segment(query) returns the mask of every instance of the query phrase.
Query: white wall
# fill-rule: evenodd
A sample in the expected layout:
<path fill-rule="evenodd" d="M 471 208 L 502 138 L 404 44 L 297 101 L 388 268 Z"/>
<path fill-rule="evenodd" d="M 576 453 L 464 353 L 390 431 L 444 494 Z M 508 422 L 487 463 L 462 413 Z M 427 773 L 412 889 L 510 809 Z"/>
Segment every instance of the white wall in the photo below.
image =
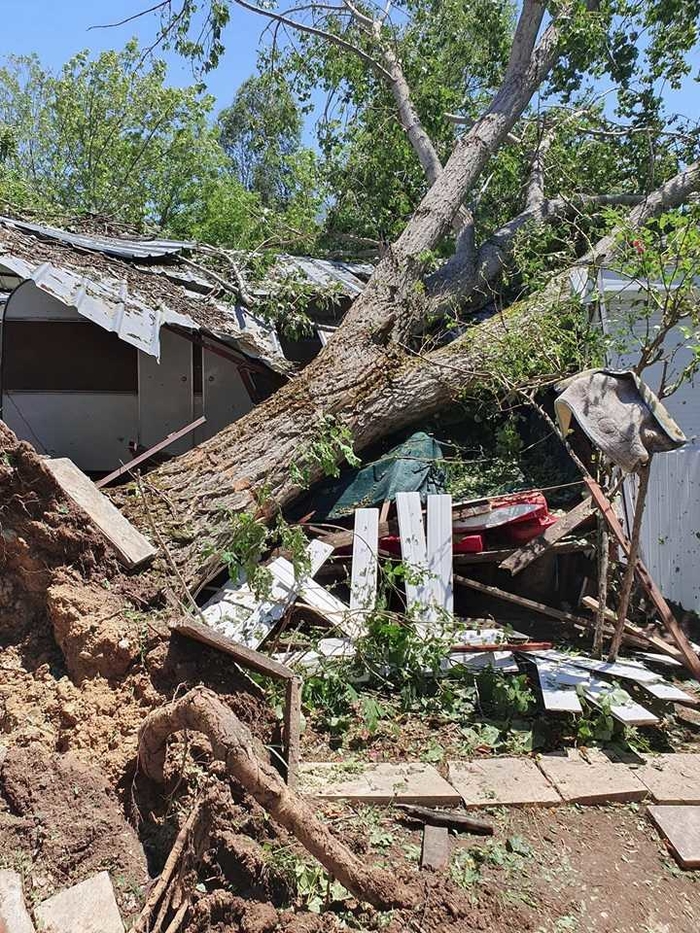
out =
<path fill-rule="evenodd" d="M 14 391 L 3 393 L 4 421 L 21 439 L 28 440 L 41 452 L 56 457 L 69 457 L 84 471 L 109 471 L 133 458 L 127 445 L 138 437 L 138 398 L 136 394 L 121 393 L 51 392 Z"/>
<path fill-rule="evenodd" d="M 689 439 L 688 445 L 678 451 L 658 454 L 654 457 L 642 530 L 641 547 L 643 560 L 665 596 L 688 610 L 700 611 L 700 383 L 696 377 L 694 382 L 683 383 L 674 394 L 663 400 L 663 404 Z M 606 326 L 608 330 L 621 329 L 620 323 L 634 316 L 634 304 L 624 297 L 607 295 L 606 300 Z M 631 342 L 627 352 L 614 353 L 609 362 L 615 368 L 630 368 L 640 359 Z M 645 370 L 641 376 L 653 391 L 657 392 L 662 375 L 660 363 Z M 632 519 L 636 485 L 634 480 L 627 480 L 625 486 L 624 502 L 626 518 Z M 688 350 L 680 349 L 674 362 L 677 373 L 691 357 Z M 669 350 L 685 341 L 677 330 L 669 334 L 666 345 Z M 642 335 L 648 325 L 646 320 L 635 325 L 635 330 Z M 651 315 L 648 323 L 651 328 L 659 322 Z"/>

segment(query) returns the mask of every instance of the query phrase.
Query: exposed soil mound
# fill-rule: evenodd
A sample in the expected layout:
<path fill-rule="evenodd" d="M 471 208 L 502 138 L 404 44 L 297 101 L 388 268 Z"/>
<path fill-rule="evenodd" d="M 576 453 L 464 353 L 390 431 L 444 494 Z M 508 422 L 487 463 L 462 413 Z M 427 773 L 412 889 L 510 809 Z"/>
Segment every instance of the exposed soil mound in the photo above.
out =
<path fill-rule="evenodd" d="M 102 775 L 72 754 L 51 754 L 35 742 L 27 748 L 11 748 L 7 753 L 0 774 L 0 845 L 3 865 L 21 871 L 25 879 L 25 890 L 30 901 L 42 900 L 61 888 L 78 882 L 103 869 L 110 872 L 124 914 L 130 914 L 136 909 L 147 878 L 145 857 L 136 833 L 126 820 L 123 811 Z"/>

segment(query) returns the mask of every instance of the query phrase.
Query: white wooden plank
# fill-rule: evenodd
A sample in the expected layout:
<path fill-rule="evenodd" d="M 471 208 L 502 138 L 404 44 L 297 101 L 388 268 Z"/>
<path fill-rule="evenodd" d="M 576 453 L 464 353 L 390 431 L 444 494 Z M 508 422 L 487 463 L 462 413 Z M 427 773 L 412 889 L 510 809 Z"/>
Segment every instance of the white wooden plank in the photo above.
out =
<path fill-rule="evenodd" d="M 450 619 L 454 613 L 453 584 L 453 565 L 452 496 L 440 494 L 427 496 L 427 552 L 429 576 L 427 582 L 429 597 L 437 611 L 436 616 L 447 614 Z"/>
<path fill-rule="evenodd" d="M 545 709 L 552 712 L 581 713 L 582 709 L 575 686 L 562 684 L 557 681 L 557 674 L 563 666 L 532 655 L 531 659 L 536 668 L 541 692 Z"/>
<path fill-rule="evenodd" d="M 474 670 L 482 670 L 488 668 L 495 668 L 507 673 L 517 673 L 519 669 L 512 652 L 508 651 L 491 651 L 489 652 L 472 652 L 468 653 L 454 652 L 441 661 L 441 669 L 445 671 L 459 665 Z"/>
<path fill-rule="evenodd" d="M 405 581 L 407 609 L 422 619 L 431 619 L 432 615 L 428 603 L 429 592 L 427 587 L 428 575 L 427 547 L 423 521 L 420 494 L 416 492 L 401 492 L 396 494 L 396 505 L 401 545 L 402 559 L 411 577 Z"/>
<path fill-rule="evenodd" d="M 296 597 L 302 582 L 296 580 L 293 564 L 281 556 L 266 566 L 272 576 L 269 596 L 264 599 L 259 599 L 244 580 L 228 581 L 204 606 L 202 612 L 205 621 L 221 633 L 247 647 L 257 649 L 272 630 Z M 310 562 L 309 576 L 313 576 L 332 553 L 333 547 L 316 539 L 309 543 L 307 550 Z"/>
<path fill-rule="evenodd" d="M 661 676 L 647 669 L 642 665 L 618 661 L 610 662 L 579 655 L 569 655 L 553 650 L 537 652 L 538 656 L 557 662 L 562 662 L 591 671 L 633 681 L 640 684 L 654 683 L 662 680 Z"/>
<path fill-rule="evenodd" d="M 58 458 L 44 461 L 58 483 L 64 491 L 88 517 L 107 539 L 114 548 L 120 560 L 126 567 L 133 568 L 139 566 L 151 559 L 156 553 L 156 549 L 126 518 L 119 510 L 69 458 Z"/>
<path fill-rule="evenodd" d="M 652 725 L 659 722 L 659 718 L 631 698 L 628 701 L 610 706 L 610 713 L 614 718 L 628 726 L 639 725 Z M 581 687 L 584 697 L 595 705 L 599 707 L 605 698 L 615 691 L 616 687 L 606 682 L 591 678 L 588 684 Z"/>
<path fill-rule="evenodd" d="M 377 588 L 379 510 L 375 508 L 363 508 L 355 510 L 350 597 L 350 610 L 362 619 L 375 608 Z"/>

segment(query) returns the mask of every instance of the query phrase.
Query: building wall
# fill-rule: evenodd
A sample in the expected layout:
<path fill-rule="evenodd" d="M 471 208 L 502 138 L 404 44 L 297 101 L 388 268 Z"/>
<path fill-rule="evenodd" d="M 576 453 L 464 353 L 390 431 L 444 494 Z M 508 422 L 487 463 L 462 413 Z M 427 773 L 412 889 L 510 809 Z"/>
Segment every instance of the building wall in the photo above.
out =
<path fill-rule="evenodd" d="M 688 610 L 700 612 L 700 449 L 700 382 L 697 378 L 680 386 L 675 393 L 662 401 L 690 441 L 682 450 L 659 454 L 654 457 L 642 530 L 641 547 L 643 560 L 665 596 Z M 660 322 L 658 318 L 644 318 L 632 326 L 639 299 L 624 294 L 608 295 L 605 302 L 605 326 L 608 331 L 629 331 L 629 340 L 622 340 L 609 362 L 616 368 L 630 368 L 639 358 L 635 348 L 635 330 L 642 338 L 647 327 L 652 328 Z M 631 523 L 636 493 L 636 481 L 631 478 L 626 481 L 622 504 L 625 518 Z M 645 371 L 642 378 L 654 392 L 658 391 L 662 373 L 662 364 L 656 364 Z M 678 352 L 669 376 L 680 371 L 690 357 L 689 351 L 684 348 Z M 667 341 L 667 351 L 685 342 L 680 332 L 670 332 Z"/>
<path fill-rule="evenodd" d="M 205 413 L 207 424 L 169 447 L 168 453 L 179 454 L 210 437 L 254 407 L 235 363 L 205 350 L 201 352 L 179 333 L 163 327 L 160 334 L 161 362 L 120 340 L 27 281 L 8 300 L 2 334 L 4 363 L 0 374 L 4 420 L 15 433 L 49 456 L 68 457 L 87 472 L 108 472 L 133 458 L 129 444 L 150 447 Z M 196 373 L 193 363 L 195 355 L 202 357 Z"/>

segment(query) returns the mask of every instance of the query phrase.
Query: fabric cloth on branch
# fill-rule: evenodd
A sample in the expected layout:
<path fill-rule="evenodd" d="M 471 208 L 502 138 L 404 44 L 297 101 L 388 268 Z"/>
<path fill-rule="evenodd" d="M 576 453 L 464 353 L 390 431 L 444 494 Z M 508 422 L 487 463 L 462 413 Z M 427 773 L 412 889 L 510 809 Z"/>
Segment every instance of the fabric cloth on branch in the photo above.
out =
<path fill-rule="evenodd" d="M 387 452 L 380 458 L 354 473 L 347 474 L 331 486 L 327 486 L 314 494 L 313 501 L 317 519 L 324 515 L 333 520 L 351 514 L 359 507 L 371 507 L 395 498 L 397 492 L 419 491 L 424 502 L 427 495 L 445 491 L 445 475 L 438 463 L 444 457 L 442 449 L 436 440 L 424 432 L 417 432 L 401 444 Z"/>
<path fill-rule="evenodd" d="M 554 403 L 560 428 L 565 435 L 570 431 L 572 419 L 576 421 L 587 436 L 607 457 L 611 462 L 629 473 L 647 462 L 651 454 L 677 449 L 687 442 L 686 437 L 657 397 L 634 372 L 601 369 L 584 371 L 559 384 L 556 390 L 561 393 Z"/>

